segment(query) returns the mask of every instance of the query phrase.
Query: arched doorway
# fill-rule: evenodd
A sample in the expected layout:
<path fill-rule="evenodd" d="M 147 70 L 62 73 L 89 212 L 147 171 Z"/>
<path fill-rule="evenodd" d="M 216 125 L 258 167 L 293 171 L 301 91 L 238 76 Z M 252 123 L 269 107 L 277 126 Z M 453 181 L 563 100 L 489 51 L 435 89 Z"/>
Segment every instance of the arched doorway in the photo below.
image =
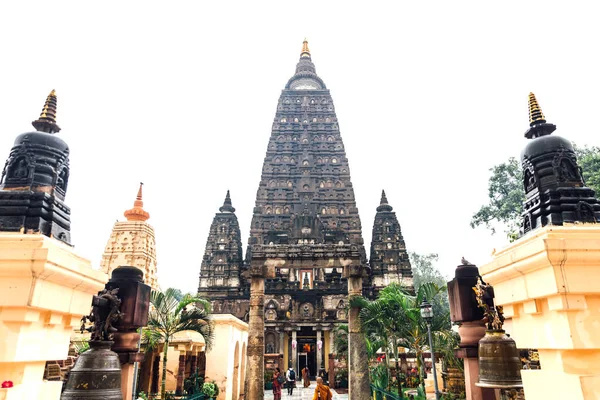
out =
<path fill-rule="evenodd" d="M 239 399 L 240 365 L 239 342 L 239 340 L 236 344 L 234 352 L 233 376 L 232 391 L 233 394 L 232 399 L 237 400 Z"/>

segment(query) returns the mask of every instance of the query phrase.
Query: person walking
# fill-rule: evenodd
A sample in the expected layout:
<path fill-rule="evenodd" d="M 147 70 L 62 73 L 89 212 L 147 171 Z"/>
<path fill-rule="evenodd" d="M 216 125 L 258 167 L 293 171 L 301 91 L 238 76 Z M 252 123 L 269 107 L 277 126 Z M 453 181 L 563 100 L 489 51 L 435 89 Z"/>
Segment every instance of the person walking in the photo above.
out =
<path fill-rule="evenodd" d="M 288 392 L 288 396 L 293 394 L 294 385 L 295 387 L 296 374 L 292 367 L 289 367 L 289 368 L 286 374 L 286 380 Z"/>
<path fill-rule="evenodd" d="M 273 375 L 273 379 L 272 383 L 273 389 L 274 400 L 281 400 L 282 392 L 282 385 L 285 381 L 282 375 L 281 374 L 280 368 L 277 367 L 274 374 Z"/>
<path fill-rule="evenodd" d="M 304 389 L 310 386 L 310 372 L 307 366 L 305 366 L 302 370 L 302 375 Z"/>
<path fill-rule="evenodd" d="M 330 389 L 328 386 L 324 385 L 322 377 L 318 377 L 317 380 L 317 386 L 315 389 L 314 395 L 313 396 L 313 400 L 332 400 L 332 394 Z"/>

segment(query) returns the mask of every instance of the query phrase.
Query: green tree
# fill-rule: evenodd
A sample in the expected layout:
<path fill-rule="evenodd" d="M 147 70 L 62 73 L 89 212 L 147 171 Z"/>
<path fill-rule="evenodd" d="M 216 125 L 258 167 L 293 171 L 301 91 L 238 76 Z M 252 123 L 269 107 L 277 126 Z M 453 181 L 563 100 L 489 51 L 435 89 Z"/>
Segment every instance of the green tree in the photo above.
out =
<path fill-rule="evenodd" d="M 499 224 L 505 227 L 505 232 L 510 240 L 515 240 L 518 234 L 525 197 L 520 161 L 512 157 L 505 162 L 491 168 L 491 176 L 488 183 L 488 189 L 489 203 L 481 207 L 473 216 L 470 223 L 472 228 L 482 225 L 491 230 L 492 234 L 496 234 L 496 225 Z M 573 144 L 578 160 L 578 164 L 582 167 L 584 180 L 587 186 L 595 190 L 600 195 L 600 147 L 579 147 Z"/>
<path fill-rule="evenodd" d="M 396 372 L 399 374 L 398 347 L 403 347 L 415 353 L 417 357 L 417 362 L 423 369 L 422 358 L 423 351 L 428 348 L 427 327 L 420 314 L 420 306 L 424 298 L 435 304 L 435 299 L 447 291 L 445 286 L 439 286 L 435 283 L 429 282 L 420 285 L 416 292 L 416 296 L 409 295 L 403 287 L 397 284 L 391 284 L 382 290 L 379 296 L 375 301 L 369 302 L 363 299 L 362 309 L 359 315 L 362 330 L 368 338 L 375 338 L 379 340 L 382 348 L 389 354 L 393 355 L 396 361 Z M 437 316 L 433 319 L 431 328 L 433 332 L 445 331 L 450 328 L 449 319 L 449 313 L 445 312 L 442 316 Z M 401 392 L 399 375 L 396 377 L 399 392 Z"/>
<path fill-rule="evenodd" d="M 420 255 L 414 252 L 409 252 L 409 256 L 413 275 L 413 284 L 417 292 L 423 284 L 429 283 L 433 283 L 440 287 L 445 287 L 447 283 L 450 279 L 443 275 L 436 265 L 439 259 L 438 254 L 434 253 Z M 448 291 L 444 290 L 432 299 L 427 299 L 432 303 L 434 314 L 434 318 L 440 321 L 435 324 L 447 324 L 447 330 L 451 328 L 449 305 Z"/>
<path fill-rule="evenodd" d="M 179 294 L 177 289 L 169 288 L 164 292 L 153 290 L 151 294 L 148 324 L 143 335 L 146 342 L 150 344 L 160 342 L 164 343 L 161 391 L 161 399 L 165 398 L 168 346 L 174 334 L 184 331 L 192 331 L 200 333 L 204 339 L 207 351 L 211 349 L 214 338 L 214 325 L 210 315 L 210 303 L 206 300 L 186 294 L 178 301 Z"/>

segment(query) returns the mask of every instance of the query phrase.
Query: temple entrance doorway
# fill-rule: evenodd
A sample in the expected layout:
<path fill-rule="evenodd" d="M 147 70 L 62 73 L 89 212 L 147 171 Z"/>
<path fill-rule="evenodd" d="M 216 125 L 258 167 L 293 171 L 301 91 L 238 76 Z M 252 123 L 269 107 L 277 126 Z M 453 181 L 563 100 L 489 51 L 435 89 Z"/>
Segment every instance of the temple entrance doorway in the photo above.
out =
<path fill-rule="evenodd" d="M 306 365 L 308 368 L 310 373 L 311 379 L 315 378 L 317 373 L 316 352 L 317 352 L 316 343 L 316 332 L 310 327 L 302 327 L 297 337 L 298 345 L 298 362 L 297 364 L 298 368 L 297 370 L 300 381 L 302 377 L 302 370 Z"/>

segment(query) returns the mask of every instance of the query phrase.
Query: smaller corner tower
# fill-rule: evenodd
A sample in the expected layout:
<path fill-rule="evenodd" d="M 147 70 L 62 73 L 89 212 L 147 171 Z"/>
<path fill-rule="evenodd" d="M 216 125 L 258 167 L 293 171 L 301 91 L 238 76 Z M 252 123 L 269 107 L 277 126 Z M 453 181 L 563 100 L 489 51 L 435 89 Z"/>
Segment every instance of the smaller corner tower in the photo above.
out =
<path fill-rule="evenodd" d="M 157 263 L 155 245 L 155 234 L 154 229 L 147 221 L 150 217 L 149 213 L 143 209 L 142 189 L 143 184 L 141 182 L 133 208 L 125 211 L 124 214 L 126 221 L 117 221 L 114 225 L 112 232 L 104 251 L 101 262 L 101 269 L 105 272 L 110 275 L 115 268 L 124 265 L 137 267 L 144 272 L 144 282 L 154 289 L 158 289 L 158 284 L 156 275 L 157 269 Z"/>
<path fill-rule="evenodd" d="M 385 191 L 382 191 L 380 204 L 377 209 L 373 227 L 370 255 L 370 263 L 372 278 L 372 284 L 375 290 L 374 295 L 391 283 L 397 283 L 403 286 L 410 292 L 414 292 L 411 266 L 399 223 L 395 213 L 392 207 L 388 202 Z"/>
<path fill-rule="evenodd" d="M 529 93 L 529 110 L 530 128 L 525 132 L 525 137 L 530 140 L 521 154 L 521 160 L 523 171 L 524 188 L 526 197 L 523 209 L 521 234 L 525 234 L 534 229 L 548 225 L 562 225 L 566 223 L 594 223 L 600 221 L 600 203 L 595 196 L 594 190 L 585 186 L 581 168 L 577 163 L 577 159 L 571 142 L 559 136 L 550 134 L 556 130 L 556 126 L 547 122 L 534 94 Z"/>
<path fill-rule="evenodd" d="M 56 134 L 61 130 L 56 122 L 57 100 L 56 92 L 52 90 L 46 100 L 39 118 L 31 123 L 36 130 L 17 136 L 4 167 L 0 181 L 0 231 L 31 233 L 38 233 L 55 238 L 70 245 L 70 209 L 64 204 L 69 176 L 69 146 Z"/>
<path fill-rule="evenodd" d="M 198 295 L 211 300 L 213 305 L 213 312 L 218 313 L 226 313 L 235 315 L 239 318 L 243 318 L 247 310 L 247 305 L 243 305 L 240 299 L 249 296 L 247 292 L 245 297 L 242 288 L 240 275 L 243 263 L 241 237 L 239 225 L 231 199 L 229 190 L 227 193 L 223 205 L 216 214 L 211 225 L 201 266 L 199 281 Z"/>

